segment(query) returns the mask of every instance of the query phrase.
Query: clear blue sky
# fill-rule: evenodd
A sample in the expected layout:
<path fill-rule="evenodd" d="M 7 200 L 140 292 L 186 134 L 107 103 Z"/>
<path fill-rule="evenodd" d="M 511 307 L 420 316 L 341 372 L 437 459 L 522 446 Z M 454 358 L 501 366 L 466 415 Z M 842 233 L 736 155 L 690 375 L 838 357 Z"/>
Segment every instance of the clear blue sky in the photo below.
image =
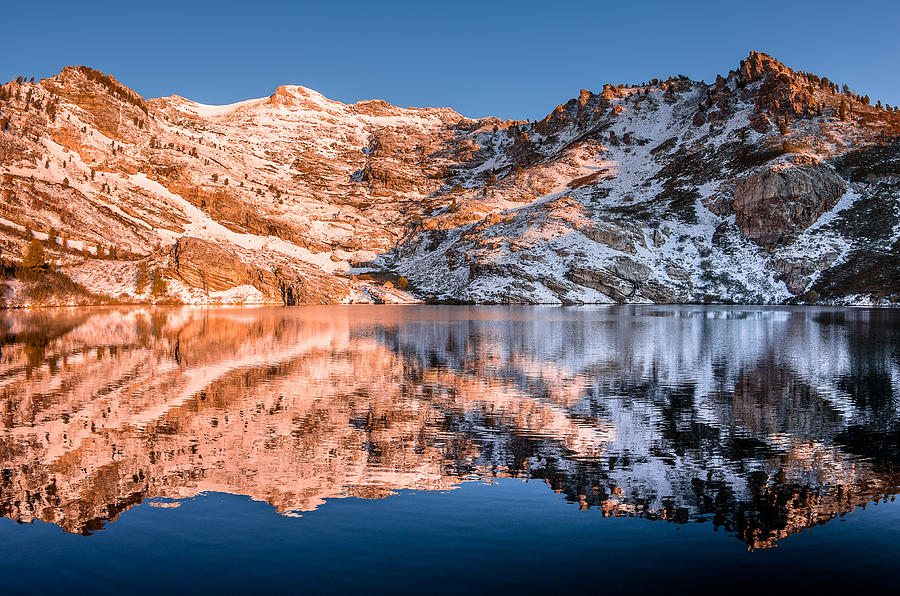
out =
<path fill-rule="evenodd" d="M 21 75 L 46 77 L 68 64 L 85 64 L 107 72 L 148 98 L 175 93 L 206 103 L 225 103 L 271 94 L 280 83 L 302 84 L 344 103 L 379 97 L 399 106 L 449 106 L 468 116 L 540 118 L 583 88 L 599 90 L 605 82 L 638 82 L 679 73 L 709 81 L 735 67 L 753 49 L 769 52 L 793 68 L 815 72 L 892 105 L 900 103 L 900 1 L 739 2 L 617 1 L 503 2 L 457 0 L 444 2 L 338 1 L 293 1 L 205 2 L 177 1 L 67 2 L 26 0 L 5 3 L 2 12 L 5 25 L 0 36 L 0 81 Z"/>

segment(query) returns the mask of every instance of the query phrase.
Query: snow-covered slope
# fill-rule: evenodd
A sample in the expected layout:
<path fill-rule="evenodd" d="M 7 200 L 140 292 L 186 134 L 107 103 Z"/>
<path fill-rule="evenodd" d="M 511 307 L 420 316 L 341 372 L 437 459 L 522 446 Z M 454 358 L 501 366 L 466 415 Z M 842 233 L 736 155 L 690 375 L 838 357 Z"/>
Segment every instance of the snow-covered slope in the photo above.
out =
<path fill-rule="evenodd" d="M 151 299 L 136 287 L 135 276 L 141 261 L 168 279 L 170 298 L 188 302 L 245 301 L 304 303 L 438 299 L 533 303 L 734 301 L 739 302 L 833 301 L 858 303 L 892 299 L 900 295 L 897 256 L 899 238 L 900 115 L 814 75 L 793 71 L 765 54 L 752 53 L 738 69 L 710 84 L 675 77 L 632 86 L 605 86 L 600 94 L 585 91 L 537 123 L 465 118 L 448 108 L 398 108 L 378 100 L 345 105 L 303 87 L 284 85 L 268 97 L 222 106 L 202 105 L 177 96 L 146 100 L 108 76 L 85 67 L 68 67 L 55 77 L 36 82 L 9 82 L 0 92 L 0 242 L 7 256 L 18 259 L 32 238 L 42 239 L 58 270 L 94 293 L 126 299 Z M 21 303 L 11 282 L 5 294 L 9 304 Z"/>

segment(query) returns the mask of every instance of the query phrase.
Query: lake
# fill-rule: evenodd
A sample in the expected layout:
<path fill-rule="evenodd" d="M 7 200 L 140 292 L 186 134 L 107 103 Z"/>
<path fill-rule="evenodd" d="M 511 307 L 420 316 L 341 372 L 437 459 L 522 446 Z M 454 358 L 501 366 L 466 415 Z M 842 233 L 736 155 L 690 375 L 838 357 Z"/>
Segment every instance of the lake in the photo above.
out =
<path fill-rule="evenodd" d="M 570 591 L 607 593 L 724 591 L 789 593 L 891 586 L 897 578 L 900 539 L 900 310 L 793 307 L 640 306 L 563 308 L 376 306 L 216 309 L 184 308 L 65 309 L 0 313 L 0 569 L 4 594 L 90 591 L 100 593 L 221 592 L 442 594 Z"/>

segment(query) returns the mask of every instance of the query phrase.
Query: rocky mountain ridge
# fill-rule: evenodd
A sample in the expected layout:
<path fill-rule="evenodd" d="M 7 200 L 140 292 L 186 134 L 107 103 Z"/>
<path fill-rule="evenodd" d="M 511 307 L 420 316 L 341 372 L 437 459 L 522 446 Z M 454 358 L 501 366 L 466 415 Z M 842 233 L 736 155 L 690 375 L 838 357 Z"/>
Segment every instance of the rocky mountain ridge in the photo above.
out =
<path fill-rule="evenodd" d="M 262 303 L 409 302 L 427 299 L 492 303 L 694 302 L 888 304 L 900 298 L 900 112 L 815 75 L 794 71 L 766 54 L 752 52 L 737 69 L 709 84 L 675 76 L 638 85 L 605 85 L 599 94 L 585 90 L 537 122 L 466 118 L 447 108 L 398 108 L 378 100 L 346 105 L 299 86 L 282 85 L 270 97 L 211 107 L 176 96 L 146 100 L 111 77 L 86 67 L 69 67 L 48 80 L 7 82 L 0 92 L 0 240 L 8 271 L 16 270 L 31 241 L 39 240 L 56 273 L 83 290 L 38 295 L 29 280 L 7 273 L 2 299 L 6 305 L 166 300 L 193 303 Z M 142 266 L 166 280 L 166 289 L 155 294 L 135 281 Z"/>

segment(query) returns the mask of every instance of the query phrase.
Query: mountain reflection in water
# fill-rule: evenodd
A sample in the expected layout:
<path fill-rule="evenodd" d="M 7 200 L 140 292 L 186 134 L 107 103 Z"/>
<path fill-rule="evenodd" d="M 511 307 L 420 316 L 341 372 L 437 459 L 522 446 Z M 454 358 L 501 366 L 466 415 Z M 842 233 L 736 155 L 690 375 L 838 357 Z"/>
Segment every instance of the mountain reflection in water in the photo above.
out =
<path fill-rule="evenodd" d="M 400 489 L 448 489 L 470 480 L 498 477 L 540 479 L 581 508 L 606 516 L 633 516 L 678 523 L 704 520 L 758 549 L 871 502 L 893 499 L 900 481 L 900 312 L 877 310 L 633 306 L 573 309 L 356 306 L 282 309 L 98 309 L 3 313 L 0 319 L 0 513 L 22 522 L 40 519 L 76 533 L 91 533 L 146 498 L 187 498 L 208 490 L 237 494 L 268 502 L 283 514 L 313 510 L 327 499 L 349 496 L 383 498 Z"/>

